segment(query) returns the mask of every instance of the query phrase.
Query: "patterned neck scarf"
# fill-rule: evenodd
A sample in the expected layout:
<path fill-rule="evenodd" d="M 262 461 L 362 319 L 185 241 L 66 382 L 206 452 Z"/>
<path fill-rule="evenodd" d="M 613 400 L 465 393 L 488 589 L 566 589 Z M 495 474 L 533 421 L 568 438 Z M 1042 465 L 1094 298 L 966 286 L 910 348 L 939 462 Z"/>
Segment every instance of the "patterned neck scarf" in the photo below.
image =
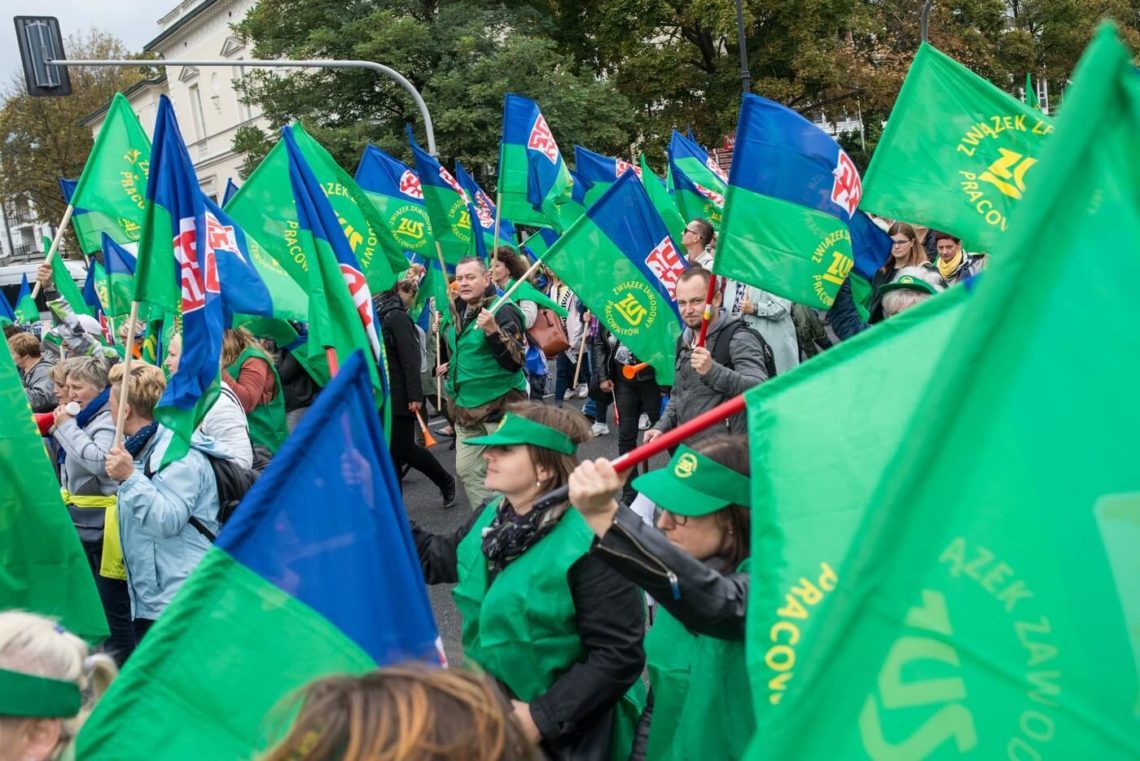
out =
<path fill-rule="evenodd" d="M 482 549 L 487 560 L 491 577 L 498 575 L 506 566 L 551 532 L 569 505 L 556 505 L 541 509 L 533 509 L 525 515 L 519 516 L 504 496 L 500 503 L 491 524 L 483 530 Z"/>

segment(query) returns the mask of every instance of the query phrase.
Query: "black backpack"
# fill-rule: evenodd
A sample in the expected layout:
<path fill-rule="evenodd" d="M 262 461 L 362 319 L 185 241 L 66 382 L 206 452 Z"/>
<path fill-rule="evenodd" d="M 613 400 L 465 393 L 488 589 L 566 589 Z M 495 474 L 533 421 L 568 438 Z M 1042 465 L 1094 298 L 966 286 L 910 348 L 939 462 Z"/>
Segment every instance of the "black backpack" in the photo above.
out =
<path fill-rule="evenodd" d="M 260 475 L 259 471 L 241 466 L 235 461 L 201 452 L 209 462 L 216 484 L 219 504 L 217 520 L 222 526 L 229 520 L 244 497 L 253 486 Z M 188 523 L 211 542 L 215 541 L 216 537 L 197 517 L 191 515 Z M 149 480 L 155 473 L 149 470 L 149 461 L 144 473 Z"/>
<path fill-rule="evenodd" d="M 713 360 L 718 364 L 730 369 L 734 368 L 731 356 L 731 340 L 738 330 L 744 330 L 753 334 L 760 344 L 763 356 L 762 360 L 769 379 L 775 377 L 777 373 L 772 348 L 759 332 L 747 324 L 741 319 L 736 319 L 731 321 L 725 330 L 718 336 L 713 352 Z M 682 338 L 678 336 L 678 352 L 682 345 Z"/>

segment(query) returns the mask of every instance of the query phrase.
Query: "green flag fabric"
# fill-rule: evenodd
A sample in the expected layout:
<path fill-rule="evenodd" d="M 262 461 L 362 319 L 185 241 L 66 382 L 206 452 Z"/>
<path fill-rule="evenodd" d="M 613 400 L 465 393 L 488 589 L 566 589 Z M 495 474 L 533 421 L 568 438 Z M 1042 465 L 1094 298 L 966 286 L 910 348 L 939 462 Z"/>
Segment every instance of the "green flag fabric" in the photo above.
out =
<path fill-rule="evenodd" d="M 1140 757 L 1140 584 L 1140 476 L 1128 435 L 1140 425 L 1140 410 L 1126 395 L 1140 371 L 1140 336 L 1097 329 L 1133 315 L 1140 273 L 1102 255 L 1118 241 L 1140 237 L 1140 79 L 1111 25 L 1104 25 L 1077 66 L 1056 130 L 1040 157 L 1040 169 L 989 268 L 974 292 L 893 456 L 879 460 L 880 475 L 853 534 L 857 539 L 834 574 L 810 576 L 788 610 L 811 624 L 808 633 L 781 628 L 780 641 L 795 649 L 765 656 L 765 665 L 791 671 L 777 708 L 761 715 L 753 758 L 1069 758 L 1132 759 Z M 817 562 L 825 562 L 836 539 L 819 524 Z M 867 394 L 895 394 L 900 386 L 878 380 Z M 768 673 L 752 671 L 756 689 L 766 689 Z M 823 612 L 810 603 L 826 593 L 831 599 Z M 856 429 L 865 421 L 854 415 L 843 423 Z M 769 648 L 772 636 L 749 642 Z M 830 476 L 846 483 L 846 470 Z"/>
<path fill-rule="evenodd" d="M 640 166 L 642 171 L 641 180 L 651 202 L 665 224 L 676 246 L 680 249 L 683 234 L 686 223 L 678 209 L 670 191 L 652 171 L 649 166 L 643 153 L 640 157 Z"/>
<path fill-rule="evenodd" d="M 61 256 L 57 254 L 52 259 L 53 282 L 57 290 L 75 314 L 81 314 L 94 317 L 92 310 L 86 303 L 79 288 Z M 50 248 L 51 239 L 44 236 L 43 241 L 45 254 Z"/>
<path fill-rule="evenodd" d="M 6 424 L 0 429 L 0 569 L 0 609 L 21 609 L 60 619 L 64 628 L 93 643 L 103 640 L 109 633 L 108 626 L 89 566 L 75 529 L 62 502 L 56 479 L 41 439 L 32 420 L 32 414 L 10 353 L 0 348 L 0 412 Z"/>
<path fill-rule="evenodd" d="M 126 98 L 116 92 L 70 200 L 71 205 L 85 211 L 73 217 L 75 230 L 81 249 L 86 255 L 101 251 L 101 234 L 105 233 L 122 246 L 136 243 L 141 239 L 145 208 L 151 144 Z"/>
<path fill-rule="evenodd" d="M 40 321 L 40 311 L 31 294 L 31 289 L 26 275 L 23 275 L 22 282 L 15 306 L 15 313 L 21 323 L 32 324 Z"/>
<path fill-rule="evenodd" d="M 224 208 L 250 237 L 256 238 L 268 258 L 278 263 L 299 286 L 307 288 L 309 263 L 304 246 L 299 243 L 298 217 L 289 178 L 289 162 L 284 143 L 279 140 Z M 372 204 L 355 182 L 298 123 L 289 128 L 333 209 L 371 289 L 376 293 L 389 288 L 396 281 L 392 261 L 383 245 L 392 239 Z M 406 259 L 398 252 L 402 268 L 406 266 Z"/>
<path fill-rule="evenodd" d="M 1006 93 L 924 42 L 908 73 L 863 181 L 861 209 L 954 233 L 969 250 L 993 252 L 1009 228 L 1009 218 L 1027 190 L 1038 180 L 1037 160 L 1053 127 L 1050 118 Z"/>

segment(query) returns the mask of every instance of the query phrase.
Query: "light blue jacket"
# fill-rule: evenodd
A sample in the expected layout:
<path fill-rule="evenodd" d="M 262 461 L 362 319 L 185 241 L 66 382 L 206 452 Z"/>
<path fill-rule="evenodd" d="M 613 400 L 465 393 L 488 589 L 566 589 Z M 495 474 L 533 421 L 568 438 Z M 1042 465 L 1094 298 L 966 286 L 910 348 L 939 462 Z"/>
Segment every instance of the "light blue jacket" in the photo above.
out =
<path fill-rule="evenodd" d="M 162 425 L 135 459 L 135 472 L 120 485 L 118 493 L 118 515 L 122 548 L 126 566 L 133 618 L 156 619 L 210 547 L 211 542 L 189 523 L 190 515 L 196 516 L 211 533 L 217 534 L 221 527 L 216 520 L 219 506 L 217 488 L 212 469 L 203 451 L 226 458 L 209 439 L 196 435 L 186 456 L 159 470 L 159 466 L 174 434 Z M 154 474 L 148 479 L 145 474 L 147 469 Z"/>

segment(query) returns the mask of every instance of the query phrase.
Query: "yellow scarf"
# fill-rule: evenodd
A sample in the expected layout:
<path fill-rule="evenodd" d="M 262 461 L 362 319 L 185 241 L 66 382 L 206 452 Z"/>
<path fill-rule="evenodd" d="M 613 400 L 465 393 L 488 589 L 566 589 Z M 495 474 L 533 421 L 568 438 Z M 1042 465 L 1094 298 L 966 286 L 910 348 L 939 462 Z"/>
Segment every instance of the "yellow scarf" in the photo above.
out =
<path fill-rule="evenodd" d="M 950 276 L 954 273 L 961 264 L 963 260 L 964 254 L 960 247 L 957 254 L 952 260 L 947 261 L 940 257 L 936 257 L 936 264 L 943 278 L 949 280 Z"/>

